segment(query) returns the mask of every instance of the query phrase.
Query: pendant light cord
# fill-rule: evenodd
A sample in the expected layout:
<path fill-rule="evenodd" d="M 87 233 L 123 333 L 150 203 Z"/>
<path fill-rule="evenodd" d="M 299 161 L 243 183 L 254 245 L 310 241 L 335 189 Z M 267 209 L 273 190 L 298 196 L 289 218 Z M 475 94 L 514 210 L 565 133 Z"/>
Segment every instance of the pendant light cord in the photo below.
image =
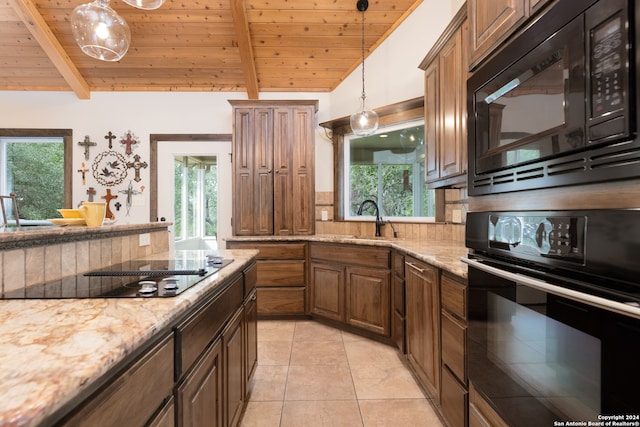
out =
<path fill-rule="evenodd" d="M 363 112 L 365 109 L 365 100 L 366 96 L 365 93 L 365 45 L 364 47 L 365 41 L 365 12 L 366 8 L 363 8 L 362 12 L 362 41 L 361 45 L 362 55 L 362 106 Z"/>

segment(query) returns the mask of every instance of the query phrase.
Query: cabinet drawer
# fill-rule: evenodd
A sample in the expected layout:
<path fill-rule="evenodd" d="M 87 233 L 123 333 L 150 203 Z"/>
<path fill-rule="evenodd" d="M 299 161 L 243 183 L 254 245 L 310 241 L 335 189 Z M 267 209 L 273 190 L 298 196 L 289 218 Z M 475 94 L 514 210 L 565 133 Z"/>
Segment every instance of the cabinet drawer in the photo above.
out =
<path fill-rule="evenodd" d="M 69 419 L 62 424 L 66 426 L 86 426 L 145 425 L 166 397 L 170 395 L 173 385 L 173 340 L 171 335 L 158 344 L 126 370 L 94 397 Z"/>
<path fill-rule="evenodd" d="M 394 274 L 400 277 L 404 278 L 405 272 L 404 274 L 405 262 L 405 256 L 399 253 L 394 251 L 392 255 L 392 267 Z"/>
<path fill-rule="evenodd" d="M 466 334 L 467 330 L 466 326 L 460 323 L 446 311 L 442 311 L 441 316 L 441 330 L 442 352 L 442 363 L 448 366 L 461 382 L 466 383 L 467 377 L 465 359 Z"/>
<path fill-rule="evenodd" d="M 443 414 L 449 426 L 454 427 L 466 427 L 468 394 L 467 390 L 461 385 L 447 368 L 443 367 L 442 371 L 441 390 L 441 406 Z"/>
<path fill-rule="evenodd" d="M 257 287 L 268 287 L 273 286 L 277 287 L 288 286 L 304 286 L 305 282 L 305 261 L 257 261 Z"/>
<path fill-rule="evenodd" d="M 300 259 L 304 260 L 306 257 L 306 243 L 282 243 L 266 244 L 250 242 L 228 242 L 226 246 L 230 249 L 255 249 L 260 251 L 257 257 L 258 260 L 273 259 Z"/>
<path fill-rule="evenodd" d="M 243 271 L 244 277 L 244 296 L 245 298 L 255 289 L 257 281 L 257 264 L 253 263 L 247 268 Z"/>
<path fill-rule="evenodd" d="M 383 269 L 390 269 L 390 250 L 381 248 L 370 247 L 355 245 L 346 245 L 342 244 L 338 245 L 328 244 L 311 244 L 310 249 L 310 254 L 312 259 L 328 261 L 338 264 L 345 264 L 359 266 L 371 267 Z"/>
<path fill-rule="evenodd" d="M 177 346 L 179 350 L 176 366 L 178 377 L 185 373 L 207 346 L 216 336 L 225 322 L 243 302 L 243 278 L 239 275 L 225 291 L 193 314 L 176 328 Z"/>
<path fill-rule="evenodd" d="M 467 286 L 445 275 L 442 275 L 441 280 L 441 299 L 442 307 L 454 314 L 462 319 L 467 319 Z"/>
<path fill-rule="evenodd" d="M 257 298 L 258 314 L 274 315 L 279 314 L 304 314 L 305 308 L 305 288 L 301 287 L 297 288 L 292 287 L 288 288 L 258 288 L 257 293 Z"/>

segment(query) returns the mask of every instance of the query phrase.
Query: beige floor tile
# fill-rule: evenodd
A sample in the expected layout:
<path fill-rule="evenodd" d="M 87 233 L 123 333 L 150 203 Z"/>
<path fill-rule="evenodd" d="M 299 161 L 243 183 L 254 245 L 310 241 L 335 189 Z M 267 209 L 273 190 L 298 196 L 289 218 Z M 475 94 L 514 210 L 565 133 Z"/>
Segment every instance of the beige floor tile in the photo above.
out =
<path fill-rule="evenodd" d="M 290 366 L 285 393 L 285 401 L 294 400 L 347 400 L 356 398 L 353 384 L 350 372 L 348 367 L 337 365 L 308 365 L 306 366 Z"/>
<path fill-rule="evenodd" d="M 258 341 L 281 341 L 292 340 L 295 326 L 295 321 L 288 321 L 271 320 L 267 321 L 258 321 Z"/>
<path fill-rule="evenodd" d="M 390 367 L 388 366 L 399 367 L 404 366 L 399 357 L 397 348 L 371 340 L 351 340 L 344 343 L 345 350 L 351 367 L 360 365 Z"/>
<path fill-rule="evenodd" d="M 430 404 L 426 399 L 392 399 L 388 400 L 360 400 L 359 404 L 365 427 L 442 427 L 443 425 L 440 419 L 436 414 Z"/>
<path fill-rule="evenodd" d="M 353 400 L 348 400 L 344 401 L 285 401 L 283 409 L 281 427 L 353 427 L 362 426 L 362 421 L 357 401 Z"/>
<path fill-rule="evenodd" d="M 250 401 L 247 405 L 240 424 L 241 427 L 280 427 L 282 408 L 283 402 L 256 402 Z"/>
<path fill-rule="evenodd" d="M 340 365 L 348 367 L 348 363 L 343 343 L 339 341 L 303 341 L 295 339 L 291 355 L 291 365 Z"/>
<path fill-rule="evenodd" d="M 351 366 L 351 373 L 357 396 L 358 399 L 393 399 L 416 398 L 424 398 L 424 395 L 413 377 L 404 366 L 396 367 L 385 367 L 373 365 L 360 365 L 356 366 Z"/>
<path fill-rule="evenodd" d="M 288 365 L 290 361 L 292 342 L 290 341 L 268 341 L 264 342 L 258 341 L 258 365 Z"/>
<path fill-rule="evenodd" d="M 281 366 L 258 365 L 251 384 L 250 395 L 249 399 L 251 402 L 264 401 L 282 401 L 284 398 L 284 393 L 286 385 L 288 371 L 289 367 L 285 365 Z"/>
<path fill-rule="evenodd" d="M 294 340 L 299 341 L 338 341 L 342 342 L 342 338 L 341 331 L 335 328 L 330 327 L 314 321 L 297 321 L 295 325 Z"/>

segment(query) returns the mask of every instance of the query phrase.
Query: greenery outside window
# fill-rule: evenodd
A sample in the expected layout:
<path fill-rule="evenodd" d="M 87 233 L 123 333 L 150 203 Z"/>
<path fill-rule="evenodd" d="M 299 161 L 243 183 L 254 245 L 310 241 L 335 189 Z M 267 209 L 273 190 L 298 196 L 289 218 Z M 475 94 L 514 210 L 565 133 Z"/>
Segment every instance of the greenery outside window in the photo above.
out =
<path fill-rule="evenodd" d="M 218 181 L 217 160 L 216 156 L 201 156 L 197 157 L 185 156 L 176 156 L 174 163 L 175 202 L 174 211 L 174 241 L 182 241 L 200 238 L 204 239 L 209 238 L 215 239 L 217 235 L 217 205 Z"/>
<path fill-rule="evenodd" d="M 4 129 L 0 131 L 0 194 L 8 195 L 13 191 L 16 195 L 20 220 L 41 220 L 59 217 L 56 209 L 70 206 L 71 194 L 69 187 L 69 176 L 65 166 L 70 155 L 69 147 L 71 140 L 71 133 L 67 131 Z M 4 205 L 9 219 L 13 219 L 13 207 L 8 199 Z"/>
<path fill-rule="evenodd" d="M 380 129 L 376 134 L 364 137 L 359 137 L 352 134 L 344 136 L 343 160 L 344 168 L 342 202 L 344 209 L 344 218 L 348 220 L 363 219 L 357 213 L 358 208 L 364 200 L 371 199 L 378 204 L 381 216 L 388 220 L 401 222 L 434 221 L 435 213 L 435 192 L 425 187 L 425 163 L 424 120 L 420 118 L 412 121 L 390 125 Z M 365 218 L 375 216 L 375 209 L 368 203 L 363 212 Z"/>

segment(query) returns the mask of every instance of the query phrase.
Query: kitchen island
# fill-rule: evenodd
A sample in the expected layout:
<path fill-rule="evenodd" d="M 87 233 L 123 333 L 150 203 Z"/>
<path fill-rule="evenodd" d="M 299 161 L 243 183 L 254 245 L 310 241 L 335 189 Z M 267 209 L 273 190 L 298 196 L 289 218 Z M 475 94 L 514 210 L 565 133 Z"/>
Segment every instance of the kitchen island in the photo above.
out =
<path fill-rule="evenodd" d="M 109 373 L 138 353 L 157 337 L 167 333 L 191 309 L 248 266 L 255 256 L 255 251 L 225 251 L 223 256 L 235 259 L 232 263 L 176 297 L 170 298 L 107 298 L 85 299 L 0 300 L 0 308 L 3 320 L 0 324 L 0 395 L 0 426 L 32 426 L 49 423 L 77 405 L 106 381 Z"/>

